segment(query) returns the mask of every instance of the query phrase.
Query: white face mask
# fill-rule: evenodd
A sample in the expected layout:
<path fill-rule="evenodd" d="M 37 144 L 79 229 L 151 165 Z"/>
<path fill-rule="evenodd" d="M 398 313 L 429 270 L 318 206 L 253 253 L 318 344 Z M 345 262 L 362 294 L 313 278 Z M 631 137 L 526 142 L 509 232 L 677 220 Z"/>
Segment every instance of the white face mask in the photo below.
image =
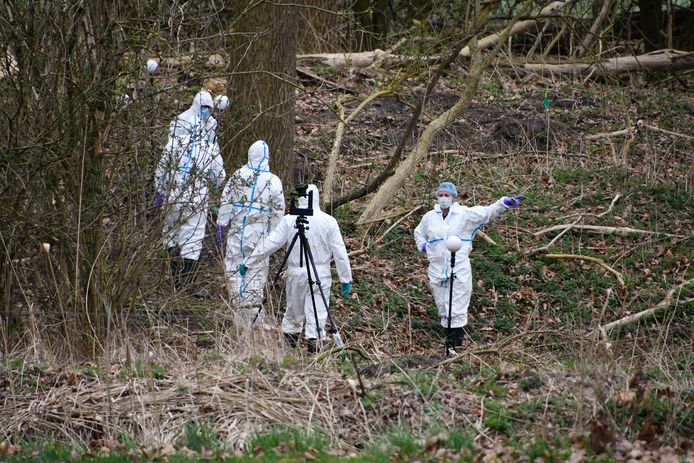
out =
<path fill-rule="evenodd" d="M 437 198 L 438 205 L 443 209 L 447 209 L 450 208 L 453 202 L 453 198 L 446 196 L 441 196 Z"/>

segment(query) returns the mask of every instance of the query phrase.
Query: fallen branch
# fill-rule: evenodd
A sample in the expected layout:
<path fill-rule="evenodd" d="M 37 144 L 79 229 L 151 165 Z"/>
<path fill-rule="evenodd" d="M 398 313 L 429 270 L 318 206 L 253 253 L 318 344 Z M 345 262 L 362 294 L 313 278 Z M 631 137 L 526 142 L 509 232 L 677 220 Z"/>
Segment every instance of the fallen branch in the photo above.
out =
<path fill-rule="evenodd" d="M 655 306 L 637 313 L 609 323 L 600 327 L 599 330 L 603 333 L 607 333 L 615 328 L 630 324 L 649 316 L 661 310 L 668 308 L 674 304 L 675 306 L 679 301 L 679 294 L 685 287 L 694 283 L 694 279 L 690 279 L 676 286 L 669 290 L 665 298 Z M 684 300 L 685 303 L 690 303 L 694 301 L 694 299 L 690 298 Z M 677 297 L 674 296 L 677 292 Z"/>
<path fill-rule="evenodd" d="M 625 136 L 630 134 L 635 129 L 631 128 L 632 129 L 623 129 L 611 132 L 603 132 L 586 136 L 585 139 L 588 140 L 595 140 L 603 138 L 608 138 L 620 136 Z"/>
<path fill-rule="evenodd" d="M 342 92 L 347 93 L 354 94 L 355 91 L 337 83 L 325 78 L 320 76 L 309 69 L 301 66 L 297 66 L 296 71 L 300 81 L 314 82 L 319 84 L 325 88 L 329 90 L 338 90 Z"/>
<path fill-rule="evenodd" d="M 684 138 L 688 140 L 694 140 L 692 136 L 671 131 L 659 128 L 659 127 L 647 124 L 642 120 L 637 120 L 637 124 L 639 128 L 643 127 L 644 128 L 677 137 Z"/>
<path fill-rule="evenodd" d="M 361 249 L 349 252 L 348 255 L 349 258 L 356 257 L 367 253 L 369 251 L 365 248 L 363 248 Z"/>
<path fill-rule="evenodd" d="M 530 254 L 547 251 L 549 248 L 565 234 L 569 231 L 581 220 L 582 220 L 583 216 L 579 216 L 573 223 L 568 226 L 560 233 L 556 236 L 546 245 L 542 247 L 531 250 Z"/>
<path fill-rule="evenodd" d="M 491 245 L 498 246 L 498 244 L 490 237 L 485 233 L 480 230 L 479 229 L 475 235 L 475 236 L 479 236 L 481 238 L 486 242 Z"/>
<path fill-rule="evenodd" d="M 595 140 L 603 138 L 609 138 L 613 137 L 633 135 L 636 131 L 636 127 L 627 128 L 611 132 L 605 132 L 589 135 L 584 138 L 587 140 Z M 672 136 L 689 140 L 694 140 L 692 136 L 660 128 L 646 123 L 642 120 L 638 120 L 637 125 L 639 129 L 646 129 L 658 132 Z"/>
<path fill-rule="evenodd" d="M 616 227 L 602 226 L 586 225 L 562 224 L 546 228 L 534 233 L 534 236 L 539 236 L 551 232 L 563 230 L 567 228 L 576 231 L 599 234 L 613 234 L 625 236 L 630 234 L 651 235 L 660 235 L 670 237 L 677 237 L 681 238 L 685 236 L 660 232 L 636 229 L 628 227 Z"/>
<path fill-rule="evenodd" d="M 478 42 L 478 46 L 480 50 L 492 47 L 502 40 L 505 41 L 508 37 L 525 31 L 536 26 L 538 22 L 537 18 L 528 20 L 518 21 L 513 25 L 508 33 L 495 33 L 480 39 Z M 567 1 L 556 1 L 543 8 L 538 15 L 538 19 L 544 16 L 551 16 L 555 15 L 565 7 L 573 2 L 573 0 L 569 0 Z M 464 48 L 460 53 L 461 56 L 466 57 L 471 57 L 471 49 L 469 46 Z"/>
<path fill-rule="evenodd" d="M 596 264 L 613 274 L 616 278 L 623 289 L 625 287 L 625 283 L 623 279 L 622 274 L 611 267 L 605 263 L 603 259 L 598 258 L 589 256 L 578 255 L 568 254 L 546 254 L 545 257 L 553 259 L 564 260 L 581 260 L 595 263 Z"/>
<path fill-rule="evenodd" d="M 508 337 L 500 341 L 495 345 L 489 345 L 481 348 L 464 351 L 457 355 L 439 362 L 435 367 L 430 367 L 433 368 L 448 365 L 462 359 L 465 355 L 499 354 L 509 345 L 520 339 L 525 339 L 533 335 L 556 334 L 560 332 L 553 330 L 532 330 L 530 331 L 526 331 Z"/>

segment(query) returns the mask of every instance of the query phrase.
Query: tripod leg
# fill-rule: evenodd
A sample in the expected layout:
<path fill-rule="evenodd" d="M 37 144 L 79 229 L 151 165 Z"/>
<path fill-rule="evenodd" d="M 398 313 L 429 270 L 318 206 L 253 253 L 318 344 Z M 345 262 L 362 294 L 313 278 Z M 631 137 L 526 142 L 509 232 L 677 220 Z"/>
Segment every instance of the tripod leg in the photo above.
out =
<path fill-rule="evenodd" d="M 321 297 L 324 304 L 327 316 L 327 319 L 330 325 L 332 334 L 339 334 L 335 325 L 332 318 L 329 307 L 328 299 L 325 295 L 322 285 L 320 281 L 311 250 L 307 243 L 306 249 L 307 251 L 307 260 L 311 265 L 315 275 Z"/>
<path fill-rule="evenodd" d="M 309 259 L 310 253 L 308 241 L 300 229 L 300 250 L 305 258 L 306 260 L 306 268 L 310 294 L 316 326 L 317 339 L 319 347 L 322 347 L 322 336 L 321 334 L 322 328 L 319 321 L 314 290 L 313 286 L 315 282 L 312 278 L 311 267 L 314 267 L 312 259 Z M 321 295 L 322 293 L 322 287 L 321 289 Z"/>

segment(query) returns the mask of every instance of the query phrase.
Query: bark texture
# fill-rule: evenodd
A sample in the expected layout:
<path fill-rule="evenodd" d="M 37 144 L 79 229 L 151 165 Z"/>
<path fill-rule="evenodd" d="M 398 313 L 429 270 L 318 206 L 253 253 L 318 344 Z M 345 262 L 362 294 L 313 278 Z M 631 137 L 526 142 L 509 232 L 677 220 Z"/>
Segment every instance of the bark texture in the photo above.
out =
<path fill-rule="evenodd" d="M 280 177 L 286 189 L 294 181 L 293 160 L 295 113 L 294 109 L 295 95 L 297 40 L 297 7 L 292 5 L 281 5 L 250 0 L 234 1 L 235 14 L 242 17 L 230 38 L 231 75 L 228 86 L 231 105 L 224 125 L 226 129 L 222 138 L 226 165 L 230 171 L 247 162 L 247 150 L 255 140 L 265 140 L 270 148 L 270 169 Z"/>

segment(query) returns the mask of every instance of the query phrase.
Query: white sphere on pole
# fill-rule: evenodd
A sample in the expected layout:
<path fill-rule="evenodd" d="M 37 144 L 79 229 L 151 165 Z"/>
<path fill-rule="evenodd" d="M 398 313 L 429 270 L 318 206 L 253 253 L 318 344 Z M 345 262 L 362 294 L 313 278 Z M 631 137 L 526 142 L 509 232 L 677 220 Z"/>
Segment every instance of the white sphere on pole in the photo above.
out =
<path fill-rule="evenodd" d="M 446 248 L 451 252 L 456 252 L 460 250 L 463 244 L 461 239 L 457 236 L 454 235 L 449 237 L 446 240 Z"/>
<path fill-rule="evenodd" d="M 152 75 L 156 72 L 158 68 L 158 64 L 155 60 L 151 59 L 148 59 L 146 65 L 147 74 Z"/>

